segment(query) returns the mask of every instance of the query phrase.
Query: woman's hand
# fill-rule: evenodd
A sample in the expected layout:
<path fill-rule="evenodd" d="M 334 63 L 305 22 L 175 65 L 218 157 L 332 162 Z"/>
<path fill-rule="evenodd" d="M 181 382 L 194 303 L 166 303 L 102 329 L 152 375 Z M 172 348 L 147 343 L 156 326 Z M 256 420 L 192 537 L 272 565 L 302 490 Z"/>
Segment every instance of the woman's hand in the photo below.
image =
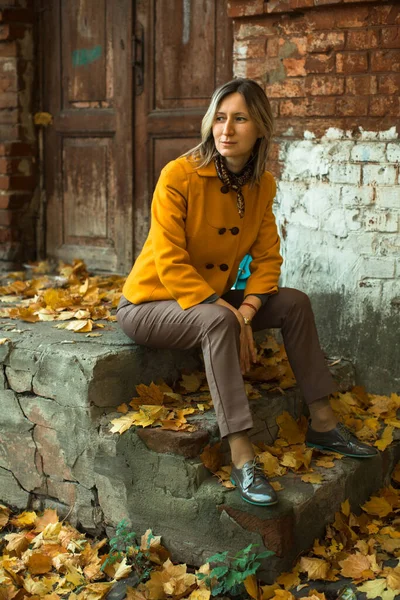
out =
<path fill-rule="evenodd" d="M 215 303 L 219 305 L 224 306 L 233 312 L 239 321 L 240 327 L 240 363 L 242 376 L 251 369 L 251 362 L 256 362 L 256 350 L 254 341 L 252 328 L 250 324 L 245 325 L 244 318 L 252 319 L 255 313 L 251 307 L 245 306 L 240 306 L 239 311 L 220 297 Z M 250 302 L 258 308 L 258 303 L 262 304 L 259 299 L 255 297 L 257 303 L 253 300 Z"/>

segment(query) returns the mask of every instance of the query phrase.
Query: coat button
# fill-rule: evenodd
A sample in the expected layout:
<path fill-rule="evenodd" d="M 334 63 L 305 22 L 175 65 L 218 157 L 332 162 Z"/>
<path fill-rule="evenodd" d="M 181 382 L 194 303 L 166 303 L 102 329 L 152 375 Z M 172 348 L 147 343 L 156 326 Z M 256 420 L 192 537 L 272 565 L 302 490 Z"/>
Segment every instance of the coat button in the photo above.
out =
<path fill-rule="evenodd" d="M 227 185 L 223 185 L 220 189 L 220 190 L 223 194 L 227 194 L 229 191 L 229 186 Z"/>
<path fill-rule="evenodd" d="M 239 229 L 238 227 L 234 227 L 230 230 L 232 234 L 233 235 L 237 235 L 239 233 Z"/>
<path fill-rule="evenodd" d="M 220 266 L 220 270 L 223 271 L 227 271 L 229 268 L 230 267 L 226 264 L 221 264 Z"/>
<path fill-rule="evenodd" d="M 220 228 L 218 232 L 221 236 L 222 235 L 226 232 L 226 228 L 222 228 L 221 229 Z"/>
<path fill-rule="evenodd" d="M 206 269 L 210 269 L 214 268 L 214 264 L 209 263 L 205 265 L 206 267 Z"/>

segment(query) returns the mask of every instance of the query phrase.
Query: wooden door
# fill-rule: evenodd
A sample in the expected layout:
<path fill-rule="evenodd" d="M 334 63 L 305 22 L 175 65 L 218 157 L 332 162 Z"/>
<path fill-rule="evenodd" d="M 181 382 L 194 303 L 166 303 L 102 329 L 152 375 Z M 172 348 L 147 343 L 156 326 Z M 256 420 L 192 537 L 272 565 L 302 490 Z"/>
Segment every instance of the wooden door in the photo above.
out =
<path fill-rule="evenodd" d="M 45 136 L 45 184 L 47 206 L 46 239 L 48 256 L 69 260 L 78 257 L 83 258 L 90 268 L 122 272 L 130 268 L 133 260 L 132 217 L 132 45 L 132 29 L 133 21 L 132 0 L 42 0 L 41 35 L 41 53 L 43 57 L 44 103 L 43 109 L 53 115 L 53 123 L 47 129 Z"/>
<path fill-rule="evenodd" d="M 135 141 L 135 183 L 134 206 L 135 255 L 140 251 L 149 228 L 149 209 L 153 190 L 161 169 L 166 163 L 197 144 L 199 140 L 201 120 L 207 107 L 212 93 L 216 87 L 232 78 L 232 24 L 227 15 L 227 0 L 137 0 L 135 26 Z"/>

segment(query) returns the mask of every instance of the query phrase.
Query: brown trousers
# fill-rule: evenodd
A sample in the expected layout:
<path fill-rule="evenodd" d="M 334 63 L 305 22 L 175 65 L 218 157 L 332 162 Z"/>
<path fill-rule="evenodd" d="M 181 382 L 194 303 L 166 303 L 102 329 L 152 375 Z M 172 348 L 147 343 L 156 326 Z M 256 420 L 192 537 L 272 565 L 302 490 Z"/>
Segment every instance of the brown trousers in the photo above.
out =
<path fill-rule="evenodd" d="M 207 379 L 213 401 L 221 436 L 250 429 L 253 422 L 240 368 L 239 347 L 240 325 L 234 313 L 225 307 L 211 303 L 198 305 L 183 311 L 175 300 L 150 302 L 134 306 L 122 296 L 117 313 L 118 322 L 125 333 L 138 344 L 156 348 L 167 348 L 188 349 L 198 345 L 202 348 Z M 270 328 L 280 328 L 290 364 L 305 400 L 309 404 L 336 391 L 336 386 L 326 365 L 320 346 L 313 313 L 308 296 L 300 291 L 289 288 L 280 288 L 278 293 L 269 297 L 252 321 L 254 331 Z M 244 290 L 231 290 L 222 298 L 238 309 L 243 299 Z"/>

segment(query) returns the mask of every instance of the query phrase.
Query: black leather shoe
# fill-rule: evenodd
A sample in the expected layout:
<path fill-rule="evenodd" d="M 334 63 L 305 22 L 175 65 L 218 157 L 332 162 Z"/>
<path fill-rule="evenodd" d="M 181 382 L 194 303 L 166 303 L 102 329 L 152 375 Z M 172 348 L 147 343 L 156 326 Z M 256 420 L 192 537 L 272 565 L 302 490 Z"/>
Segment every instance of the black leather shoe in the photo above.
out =
<path fill-rule="evenodd" d="M 306 434 L 306 445 L 317 449 L 337 452 L 349 457 L 368 458 L 378 455 L 378 450 L 371 446 L 358 440 L 340 421 L 335 428 L 326 432 L 318 432 L 313 430 L 310 425 Z"/>
<path fill-rule="evenodd" d="M 276 504 L 278 501 L 276 493 L 270 484 L 262 469 L 254 459 L 244 464 L 242 468 L 237 468 L 232 464 L 231 478 L 231 482 L 236 485 L 243 500 L 251 504 L 261 506 L 268 506 Z"/>

